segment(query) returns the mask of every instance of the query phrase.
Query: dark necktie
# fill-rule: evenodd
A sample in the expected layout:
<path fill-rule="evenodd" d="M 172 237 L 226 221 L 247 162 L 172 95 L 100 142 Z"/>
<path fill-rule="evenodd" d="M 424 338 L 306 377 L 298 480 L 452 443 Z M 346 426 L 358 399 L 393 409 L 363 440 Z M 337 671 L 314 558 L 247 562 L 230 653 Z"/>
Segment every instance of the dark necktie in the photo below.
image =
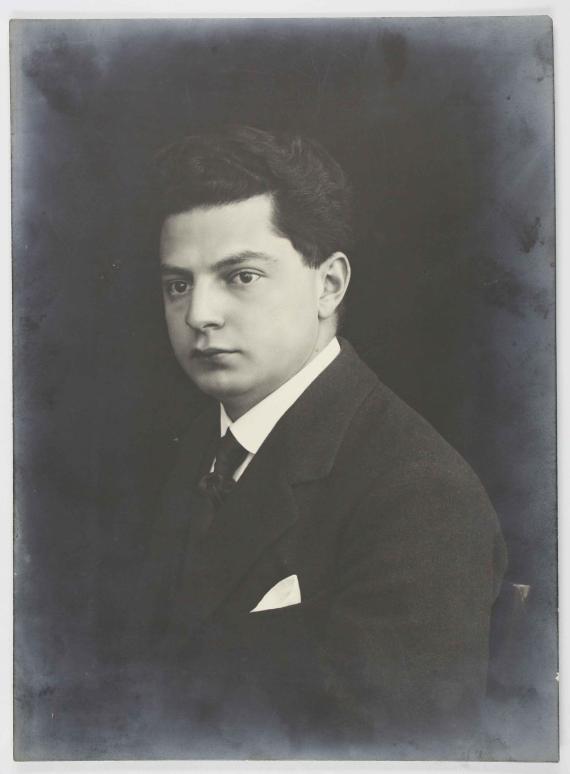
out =
<path fill-rule="evenodd" d="M 219 439 L 215 458 L 214 469 L 201 478 L 198 485 L 199 490 L 208 496 L 215 508 L 219 508 L 236 483 L 232 477 L 235 471 L 245 459 L 248 453 L 239 443 L 228 428 L 223 437 Z"/>

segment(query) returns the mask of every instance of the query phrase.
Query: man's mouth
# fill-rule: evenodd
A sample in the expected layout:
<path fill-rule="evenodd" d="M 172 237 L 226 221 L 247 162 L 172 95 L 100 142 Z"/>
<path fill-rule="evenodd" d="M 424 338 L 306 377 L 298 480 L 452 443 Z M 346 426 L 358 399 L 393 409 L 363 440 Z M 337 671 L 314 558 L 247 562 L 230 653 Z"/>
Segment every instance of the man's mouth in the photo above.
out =
<path fill-rule="evenodd" d="M 192 351 L 192 357 L 205 359 L 214 358 L 217 356 L 220 356 L 234 353 L 238 350 L 232 350 L 209 347 L 204 349 L 196 348 Z"/>

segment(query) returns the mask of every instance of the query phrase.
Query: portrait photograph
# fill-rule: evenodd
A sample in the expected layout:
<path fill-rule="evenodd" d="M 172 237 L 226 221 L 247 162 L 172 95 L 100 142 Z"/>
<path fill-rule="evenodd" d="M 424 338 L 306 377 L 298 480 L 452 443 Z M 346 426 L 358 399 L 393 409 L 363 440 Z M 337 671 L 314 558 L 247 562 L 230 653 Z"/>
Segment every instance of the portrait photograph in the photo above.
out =
<path fill-rule="evenodd" d="M 558 760 L 558 633 L 554 85 L 553 22 L 547 15 L 317 18 L 167 18 L 20 18 L 10 22 L 14 478 L 13 571 L 14 757 L 15 761 L 391 761 L 551 762 Z"/>

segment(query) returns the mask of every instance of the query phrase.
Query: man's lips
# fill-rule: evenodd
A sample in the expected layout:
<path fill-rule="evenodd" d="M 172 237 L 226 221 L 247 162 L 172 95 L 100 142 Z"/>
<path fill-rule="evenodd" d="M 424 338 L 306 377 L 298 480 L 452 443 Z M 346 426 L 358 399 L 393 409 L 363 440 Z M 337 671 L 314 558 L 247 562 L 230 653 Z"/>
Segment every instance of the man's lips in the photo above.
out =
<path fill-rule="evenodd" d="M 235 353 L 237 350 L 224 349 L 218 348 L 209 347 L 204 349 L 196 348 L 192 351 L 192 357 L 201 358 L 212 358 L 218 356 Z"/>

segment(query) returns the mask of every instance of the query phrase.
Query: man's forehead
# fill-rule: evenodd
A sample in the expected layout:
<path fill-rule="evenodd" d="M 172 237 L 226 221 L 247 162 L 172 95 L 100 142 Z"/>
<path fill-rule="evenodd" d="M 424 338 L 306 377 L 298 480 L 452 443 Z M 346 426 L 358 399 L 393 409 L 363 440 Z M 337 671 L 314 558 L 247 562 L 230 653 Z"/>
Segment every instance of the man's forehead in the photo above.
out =
<path fill-rule="evenodd" d="M 217 205 L 196 207 L 184 212 L 171 215 L 165 220 L 162 228 L 160 244 L 161 261 L 168 261 L 174 256 L 183 256 L 188 260 L 200 259 L 212 261 L 248 253 L 269 256 L 294 249 L 289 240 L 277 231 L 272 223 L 273 203 L 271 195 L 264 194 L 241 201 Z"/>

